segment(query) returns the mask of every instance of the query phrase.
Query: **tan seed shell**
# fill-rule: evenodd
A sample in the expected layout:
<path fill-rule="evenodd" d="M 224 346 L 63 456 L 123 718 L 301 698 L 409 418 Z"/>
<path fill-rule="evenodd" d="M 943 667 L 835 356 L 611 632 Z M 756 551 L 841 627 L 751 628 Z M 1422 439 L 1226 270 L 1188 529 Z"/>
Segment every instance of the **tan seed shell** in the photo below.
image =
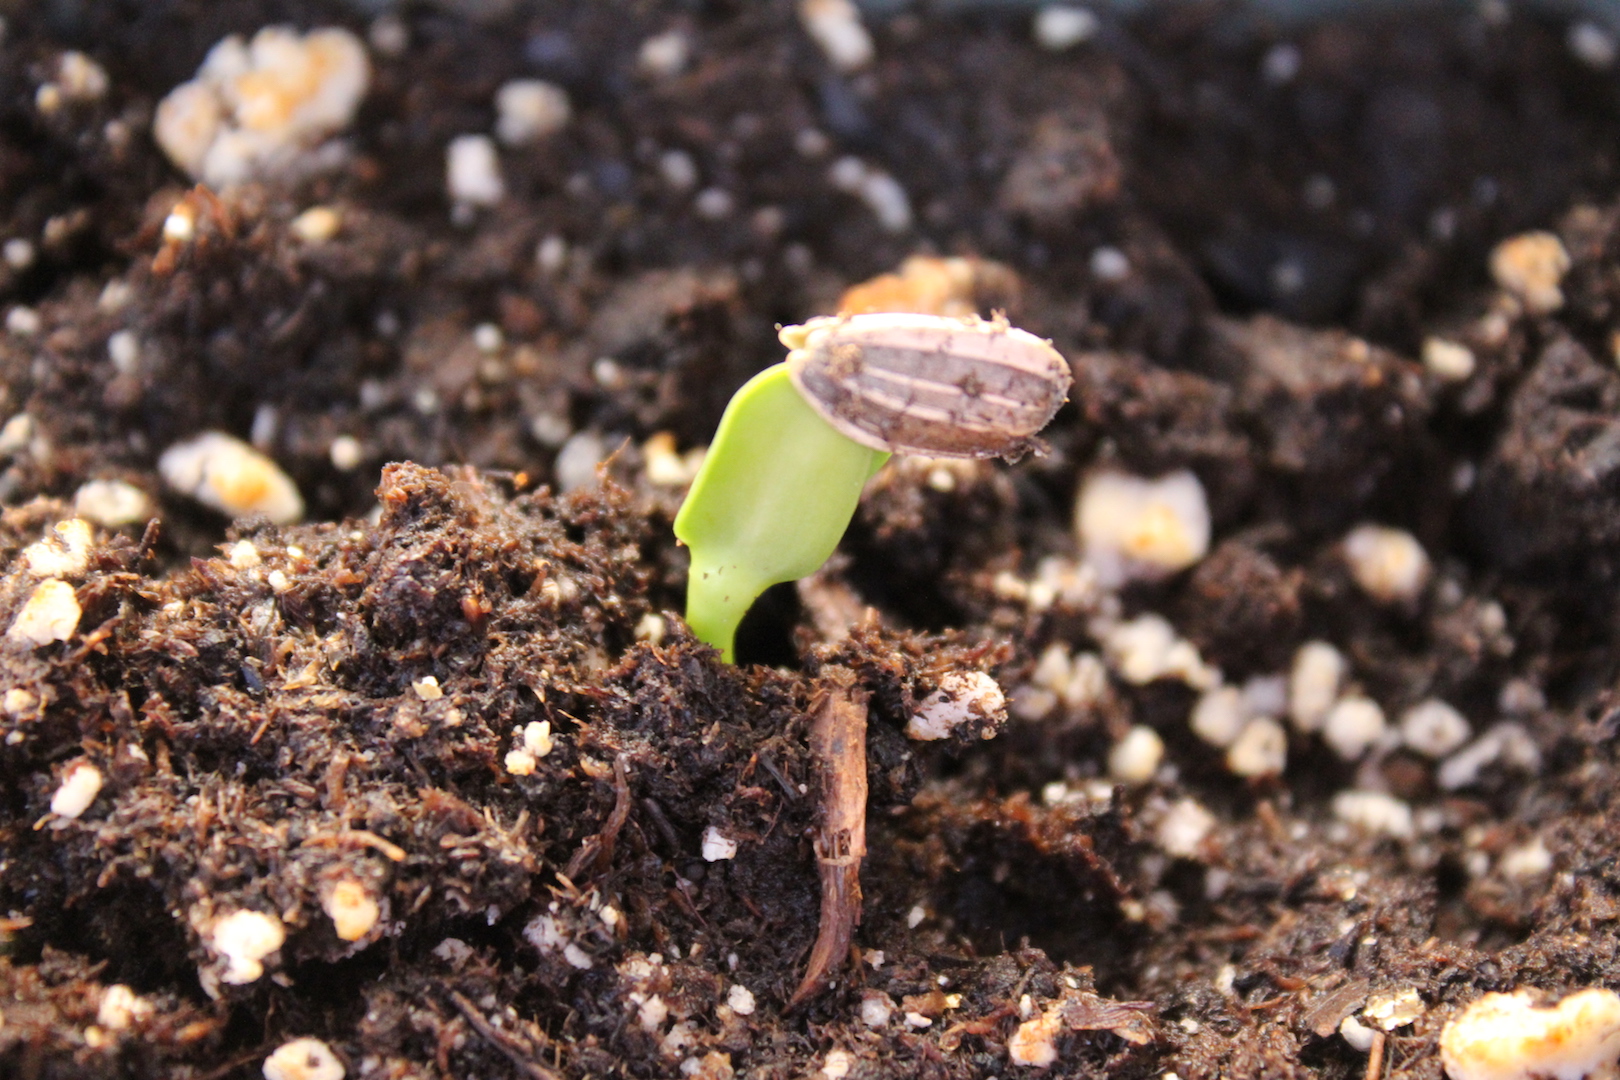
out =
<path fill-rule="evenodd" d="M 1072 379 L 1067 362 L 1048 342 L 1008 325 L 1005 319 L 955 318 L 905 313 L 876 313 L 813 319 L 801 326 L 782 327 L 778 338 L 791 350 L 787 359 L 791 381 L 817 412 L 841 433 L 863 445 L 888 452 L 943 457 L 1014 459 L 1042 445 L 1035 437 L 1063 404 Z"/>

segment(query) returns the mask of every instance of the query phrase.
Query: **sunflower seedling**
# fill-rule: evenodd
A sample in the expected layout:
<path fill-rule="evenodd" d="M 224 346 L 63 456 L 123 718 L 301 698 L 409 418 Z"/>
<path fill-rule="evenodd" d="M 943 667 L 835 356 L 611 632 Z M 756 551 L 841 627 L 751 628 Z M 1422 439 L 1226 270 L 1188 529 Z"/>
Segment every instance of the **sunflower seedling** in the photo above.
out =
<path fill-rule="evenodd" d="M 1065 399 L 1071 380 L 1068 364 L 1050 344 L 1004 321 L 909 314 L 867 314 L 818 318 L 778 333 L 790 356 L 755 376 L 734 395 L 674 525 L 676 537 L 691 549 L 686 620 L 700 639 L 718 647 L 731 662 L 736 628 L 755 599 L 770 585 L 811 575 L 827 560 L 852 519 L 863 485 L 895 453 L 968 458 L 1017 458 L 1041 446 L 1035 434 L 1049 422 Z"/>

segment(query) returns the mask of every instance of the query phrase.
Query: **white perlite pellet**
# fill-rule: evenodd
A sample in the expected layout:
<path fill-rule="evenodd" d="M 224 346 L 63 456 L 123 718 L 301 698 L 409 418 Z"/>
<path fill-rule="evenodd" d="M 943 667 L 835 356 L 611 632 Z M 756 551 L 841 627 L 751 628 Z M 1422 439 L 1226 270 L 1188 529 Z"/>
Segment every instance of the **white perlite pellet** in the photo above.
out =
<path fill-rule="evenodd" d="M 1386 835 L 1401 839 L 1410 839 L 1415 833 L 1412 811 L 1408 804 L 1386 793 L 1368 790 L 1345 790 L 1335 794 L 1332 805 L 1335 817 L 1346 823 L 1373 833 Z"/>
<path fill-rule="evenodd" d="M 1227 767 L 1236 775 L 1249 778 L 1281 774 L 1287 765 L 1287 734 L 1281 724 L 1271 718 L 1261 717 L 1250 721 L 1227 750 Z"/>
<path fill-rule="evenodd" d="M 265 1080 L 343 1080 L 346 1070 L 326 1043 L 312 1037 L 301 1037 L 281 1045 L 265 1060 L 262 1069 Z"/>
<path fill-rule="evenodd" d="M 285 932 L 280 920 L 273 915 L 245 909 L 234 912 L 216 921 L 210 933 L 210 945 L 228 964 L 220 979 L 227 984 L 240 985 L 253 982 L 262 976 L 264 969 L 262 961 L 281 947 L 285 940 Z"/>
<path fill-rule="evenodd" d="M 1460 712 L 1442 700 L 1429 698 L 1412 706 L 1401 715 L 1399 730 L 1404 745 L 1416 752 L 1430 758 L 1439 759 L 1458 749 L 1467 742 L 1471 734 L 1470 725 Z"/>
<path fill-rule="evenodd" d="M 155 1011 L 153 1004 L 135 993 L 131 987 L 123 984 L 111 984 L 104 989 L 98 1007 L 96 1024 L 107 1030 L 116 1032 L 126 1030 L 150 1017 Z"/>
<path fill-rule="evenodd" d="M 1156 838 L 1160 848 L 1173 857 L 1192 859 L 1198 857 L 1201 845 L 1217 823 L 1214 815 L 1192 798 L 1184 798 L 1172 804 L 1158 824 Z"/>
<path fill-rule="evenodd" d="M 489 207 L 500 203 L 507 193 L 501 173 L 498 154 L 494 141 L 490 137 L 479 134 L 463 134 L 452 139 L 446 148 L 446 187 L 450 199 L 455 204 L 472 207 Z"/>
<path fill-rule="evenodd" d="M 1382 603 L 1412 602 L 1421 594 L 1430 574 L 1429 558 L 1417 539 L 1403 530 L 1367 523 L 1356 527 L 1344 538 L 1343 551 L 1353 579 L 1366 594 Z"/>
<path fill-rule="evenodd" d="M 1565 300 L 1560 283 L 1571 265 L 1570 256 L 1558 236 L 1550 232 L 1534 231 L 1513 236 L 1497 244 L 1490 256 L 1490 270 L 1498 286 L 1521 302 L 1531 314 L 1550 314 L 1563 306 Z"/>
<path fill-rule="evenodd" d="M 302 35 L 288 26 L 261 28 L 249 42 L 234 34 L 214 45 L 194 78 L 176 87 L 158 104 L 153 125 L 154 139 L 173 163 L 214 189 L 299 170 L 315 160 L 311 148 L 350 125 L 370 82 L 370 67 L 363 44 L 352 34 L 340 28 L 318 29 Z"/>
<path fill-rule="evenodd" d="M 1222 686 L 1203 694 L 1193 708 L 1189 723 L 1195 734 L 1211 745 L 1223 749 L 1229 747 L 1237 738 L 1250 717 L 1246 708 L 1242 691 L 1234 686 Z"/>
<path fill-rule="evenodd" d="M 893 176 L 853 156 L 846 156 L 833 163 L 828 172 L 828 180 L 834 188 L 860 198 L 872 212 L 881 227 L 886 231 L 895 234 L 903 233 L 911 227 L 913 219 L 909 197 L 905 190 Z"/>
<path fill-rule="evenodd" d="M 1211 535 L 1211 518 L 1204 489 L 1193 472 L 1182 470 L 1157 479 L 1142 478 L 1115 471 L 1095 472 L 1085 480 L 1076 506 L 1075 527 L 1086 563 L 1095 570 L 1099 584 L 1111 589 L 1133 580 L 1157 580 L 1196 564 L 1208 551 Z"/>
<path fill-rule="evenodd" d="M 36 577 L 77 577 L 84 574 L 88 567 L 93 535 L 89 522 L 79 517 L 58 522 L 41 540 L 28 546 L 21 554 L 21 563 Z"/>
<path fill-rule="evenodd" d="M 1038 46 L 1047 51 L 1056 52 L 1065 50 L 1091 39 L 1099 29 L 1100 23 L 1096 15 L 1087 8 L 1062 5 L 1051 5 L 1040 8 L 1033 20 L 1033 36 Z"/>
<path fill-rule="evenodd" d="M 37 646 L 68 640 L 74 633 L 82 614 L 73 585 L 58 579 L 51 579 L 43 582 L 35 588 L 14 619 L 7 632 L 7 638 Z"/>
<path fill-rule="evenodd" d="M 77 819 L 90 807 L 99 793 L 103 784 L 102 772 L 90 762 L 80 760 L 69 766 L 64 773 L 60 784 L 53 796 L 50 805 L 51 813 L 65 819 Z"/>
<path fill-rule="evenodd" d="M 1288 706 L 1289 716 L 1297 730 L 1307 733 L 1317 730 L 1336 700 L 1348 665 L 1341 652 L 1327 642 L 1311 641 L 1300 647 L 1295 654 L 1288 685 Z"/>
<path fill-rule="evenodd" d="M 1196 690 L 1209 690 L 1221 684 L 1220 672 L 1204 662 L 1196 647 L 1178 636 L 1168 621 L 1155 613 L 1146 613 L 1134 619 L 1107 627 L 1101 635 L 1104 652 L 1113 668 L 1124 680 L 1135 685 L 1146 685 L 1162 678 L 1177 678 Z"/>
<path fill-rule="evenodd" d="M 354 942 L 364 938 L 378 922 L 381 912 L 378 901 L 361 881 L 345 877 L 332 884 L 322 895 L 322 908 L 332 921 L 337 936 L 343 941 Z"/>
<path fill-rule="evenodd" d="M 305 504 L 294 482 L 270 459 L 241 440 L 213 430 L 167 448 L 158 460 L 158 471 L 169 487 L 235 519 L 261 513 L 275 524 L 290 524 L 302 518 Z"/>
<path fill-rule="evenodd" d="M 1322 723 L 1322 738 L 1342 759 L 1356 761 L 1370 748 L 1383 738 L 1388 728 L 1384 712 L 1376 703 L 1366 697 L 1353 696 L 1340 699 L 1329 711 Z"/>
<path fill-rule="evenodd" d="M 727 1004 L 736 1014 L 744 1016 L 750 1015 L 755 1011 L 756 1005 L 755 995 L 746 987 L 740 984 L 735 984 L 730 987 L 727 996 Z"/>
<path fill-rule="evenodd" d="M 1620 1056 L 1620 996 L 1611 990 L 1594 988 L 1579 991 L 1550 1006 L 1539 1005 L 1539 995 L 1529 990 L 1484 995 L 1453 1016 L 1442 1029 L 1439 1040 L 1441 1061 L 1450 1080 L 1575 1080 L 1588 1076 L 1598 1080 L 1614 1076 L 1616 1056 Z"/>
<path fill-rule="evenodd" d="M 859 10 L 851 0 L 801 0 L 797 8 L 801 24 L 836 70 L 847 72 L 857 70 L 871 63 L 875 55 L 874 44 L 861 19 Z"/>
<path fill-rule="evenodd" d="M 1437 337 L 1430 337 L 1425 340 L 1422 350 L 1422 360 L 1425 371 L 1444 382 L 1461 382 L 1471 377 L 1476 368 L 1476 359 L 1473 351 L 1464 345 Z"/>
<path fill-rule="evenodd" d="M 920 741 L 934 741 L 949 737 L 960 724 L 975 720 L 986 722 L 985 737 L 991 737 L 1005 720 L 1006 700 L 1000 687 L 992 677 L 981 672 L 952 672 L 943 677 L 938 688 L 921 703 L 908 721 L 905 732 L 909 738 Z"/>
<path fill-rule="evenodd" d="M 730 860 L 735 858 L 739 849 L 738 841 L 727 836 L 714 826 L 709 826 L 705 831 L 702 838 L 702 857 L 709 862 Z"/>
<path fill-rule="evenodd" d="M 87 481 L 74 494 L 74 510 L 76 514 L 108 529 L 144 522 L 152 513 L 151 501 L 143 490 L 125 481 L 109 479 Z"/>
<path fill-rule="evenodd" d="M 1136 785 L 1145 783 L 1152 779 L 1163 759 L 1165 750 L 1163 741 L 1156 731 L 1145 725 L 1135 725 L 1112 748 L 1108 757 L 1108 767 L 1110 776 L 1124 784 Z"/>
<path fill-rule="evenodd" d="M 560 131 L 567 126 L 573 114 L 567 92 L 551 83 L 534 79 L 519 79 L 506 82 L 495 93 L 496 116 L 495 135 L 504 145 L 515 146 L 530 144 Z"/>

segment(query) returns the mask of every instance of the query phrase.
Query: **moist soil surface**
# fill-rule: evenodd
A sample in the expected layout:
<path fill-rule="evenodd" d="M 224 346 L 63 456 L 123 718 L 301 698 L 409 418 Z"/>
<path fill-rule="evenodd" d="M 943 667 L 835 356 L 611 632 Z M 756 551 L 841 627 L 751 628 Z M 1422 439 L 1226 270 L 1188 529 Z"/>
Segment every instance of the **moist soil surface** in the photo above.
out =
<path fill-rule="evenodd" d="M 862 71 L 835 70 L 785 2 L 415 3 L 382 15 L 329 1 L 0 2 L 0 236 L 34 245 L 2 265 L 0 619 L 9 627 L 42 580 L 26 550 L 71 516 L 83 483 L 119 479 L 146 493 L 151 511 L 65 557 L 81 618 L 62 641 L 0 641 L 0 1074 L 17 1077 L 255 1077 L 278 1045 L 311 1036 L 358 1078 L 1162 1076 L 1439 1078 L 1438 1032 L 1461 1005 L 1490 990 L 1620 986 L 1619 605 L 1620 84 L 1570 51 L 1566 24 L 1503 6 L 1281 26 L 1220 5 L 1169 5 L 1056 53 L 1033 43 L 1026 10 L 918 9 L 868 21 L 877 55 Z M 671 536 L 685 452 L 706 444 L 733 389 L 782 354 L 773 327 L 838 310 L 840 292 L 919 254 L 969 257 L 971 300 L 1056 343 L 1076 375 L 1044 455 L 1014 465 L 897 460 L 873 481 L 838 556 L 813 580 L 771 590 L 744 626 L 734 667 L 680 621 L 686 558 Z M 221 37 L 279 23 L 346 26 L 372 42 L 373 85 L 327 169 L 219 192 L 195 191 L 150 140 L 153 109 Z M 1187 723 L 1209 674 L 1144 678 L 1105 646 L 1111 625 L 1157 614 L 1231 685 L 1287 673 L 1301 644 L 1328 641 L 1347 659 L 1346 687 L 1396 718 L 1431 697 L 1456 707 L 1474 739 L 1441 764 L 1391 735 L 1352 759 L 1287 721 L 1286 768 L 1245 778 Z M 1071 508 L 1096 469 L 1198 476 L 1214 520 L 1210 552 L 1190 570 L 1106 592 L 1080 569 Z M 811 737 L 828 705 L 865 706 L 865 857 L 851 945 L 796 1002 L 825 913 L 818 829 L 860 779 Z M 159 453 L 207 429 L 254 440 L 300 487 L 306 524 L 227 521 L 159 478 Z M 501 154 L 505 200 L 458 213 L 445 196 L 446 142 L 492 128 L 494 90 L 516 76 L 565 86 L 575 114 L 564 132 Z M 1341 540 L 1363 521 L 1406 529 L 1429 557 L 1420 589 L 1380 601 L 1355 582 Z M 1531 228 L 1556 232 L 1571 258 L 1559 306 L 1519 303 L 1487 271 L 1493 246 Z M 1011 704 L 936 743 L 906 738 L 910 716 L 951 675 L 990 674 Z M 910 208 L 897 220 L 832 181 L 846 156 L 894 178 Z M 281 925 L 281 947 L 252 962 L 225 956 L 217 928 L 243 910 Z M 67 48 L 105 68 L 106 92 L 40 106 Z M 1109 750 L 1138 725 L 1165 745 L 1152 777 L 1111 780 Z M 637 62 L 643 41 L 674 30 L 690 47 L 685 67 L 659 76 Z M 1420 361 L 1431 336 L 1468 347 L 1473 371 L 1436 373 Z M 312 243 L 291 222 L 317 204 L 341 213 L 337 235 Z M 52 800 L 88 764 L 103 782 L 80 814 Z M 194 237 L 165 237 L 162 223 L 179 202 L 197 210 Z M 1359 1014 L 1375 1060 L 1338 1031 Z"/>

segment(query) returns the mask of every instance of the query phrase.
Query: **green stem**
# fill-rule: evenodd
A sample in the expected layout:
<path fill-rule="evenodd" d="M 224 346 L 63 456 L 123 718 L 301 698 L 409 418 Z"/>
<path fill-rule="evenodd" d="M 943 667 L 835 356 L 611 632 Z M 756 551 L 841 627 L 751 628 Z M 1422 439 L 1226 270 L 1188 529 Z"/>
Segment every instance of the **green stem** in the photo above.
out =
<path fill-rule="evenodd" d="M 735 630 L 753 602 L 768 586 L 814 574 L 832 553 L 853 516 L 864 483 L 890 455 L 856 444 L 821 419 L 792 385 L 783 364 L 762 371 L 740 389 L 729 404 L 700 471 L 675 521 L 675 536 L 692 550 L 686 621 L 701 639 L 720 648 L 726 661 L 733 661 Z"/>

